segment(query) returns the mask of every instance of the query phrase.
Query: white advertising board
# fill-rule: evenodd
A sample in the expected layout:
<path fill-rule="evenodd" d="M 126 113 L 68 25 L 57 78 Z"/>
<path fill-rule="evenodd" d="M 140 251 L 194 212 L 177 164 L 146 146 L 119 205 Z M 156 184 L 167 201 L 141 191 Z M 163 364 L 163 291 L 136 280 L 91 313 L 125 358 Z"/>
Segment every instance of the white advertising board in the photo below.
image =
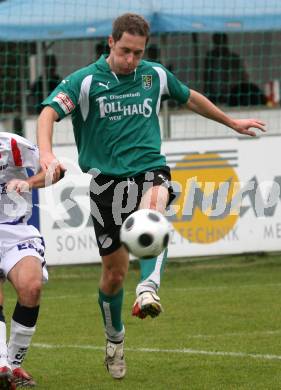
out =
<path fill-rule="evenodd" d="M 91 176 L 82 173 L 77 163 L 78 159 L 76 146 L 61 146 L 54 149 L 54 153 L 67 170 L 64 178 L 59 182 L 52 186 L 39 190 L 40 230 L 45 240 L 46 246 L 46 257 L 48 265 L 57 264 L 73 264 L 99 262 L 100 259 L 90 215 L 89 187 Z"/>
<path fill-rule="evenodd" d="M 262 251 L 276 251 L 281 249 L 281 159 L 280 154 L 281 136 L 269 136 L 259 138 L 191 140 L 165 142 L 162 149 L 172 170 L 173 186 L 179 195 L 167 212 L 173 228 L 169 249 L 169 257 L 188 257 Z M 99 262 L 100 260 L 89 211 L 88 189 L 91 175 L 82 174 L 77 164 L 77 154 L 75 146 L 60 146 L 55 149 L 55 155 L 67 166 L 67 173 L 62 181 L 51 187 L 40 190 L 40 228 L 46 242 L 47 252 L 47 260 L 49 264 L 67 264 Z"/>

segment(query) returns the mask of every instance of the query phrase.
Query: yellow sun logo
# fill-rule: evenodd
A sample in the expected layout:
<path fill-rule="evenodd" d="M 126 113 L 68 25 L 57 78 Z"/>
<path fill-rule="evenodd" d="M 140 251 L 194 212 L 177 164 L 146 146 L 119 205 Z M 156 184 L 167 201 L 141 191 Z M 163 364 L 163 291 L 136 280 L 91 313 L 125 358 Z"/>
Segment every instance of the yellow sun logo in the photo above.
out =
<path fill-rule="evenodd" d="M 234 165 L 228 159 L 215 152 L 199 154 L 197 153 L 187 155 L 172 168 L 172 174 L 173 182 L 178 183 L 181 188 L 180 194 L 173 207 L 175 211 L 175 215 L 171 218 L 175 230 L 182 236 L 191 242 L 196 243 L 205 244 L 212 243 L 221 239 L 229 233 L 233 228 L 237 220 L 239 215 L 238 211 L 239 207 L 232 202 L 240 189 L 239 180 L 234 169 Z"/>

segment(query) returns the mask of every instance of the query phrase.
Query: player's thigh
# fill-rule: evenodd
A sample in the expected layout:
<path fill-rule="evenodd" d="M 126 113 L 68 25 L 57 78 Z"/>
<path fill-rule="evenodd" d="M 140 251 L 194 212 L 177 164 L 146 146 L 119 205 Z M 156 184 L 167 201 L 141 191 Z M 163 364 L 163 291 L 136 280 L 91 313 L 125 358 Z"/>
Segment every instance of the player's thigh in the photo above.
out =
<path fill-rule="evenodd" d="M 165 166 L 150 172 L 146 172 L 144 176 L 144 182 L 141 175 L 140 177 L 141 183 L 137 177 L 138 184 L 141 190 L 141 198 L 139 202 L 139 208 L 146 208 L 155 209 L 163 213 L 168 205 L 174 200 L 175 194 L 173 188 L 171 184 L 171 176 L 169 167 Z"/>
<path fill-rule="evenodd" d="M 41 262 L 39 258 L 34 256 L 29 255 L 24 257 L 19 261 L 15 264 L 8 274 L 8 278 L 14 287 L 18 291 L 27 290 L 30 288 L 34 288 L 39 291 L 42 287 L 43 279 L 43 271 Z"/>
<path fill-rule="evenodd" d="M 142 197 L 140 203 L 139 208 L 142 209 L 144 208 L 155 209 L 163 213 L 164 213 L 165 210 L 168 202 L 169 197 L 169 193 L 167 188 L 161 185 L 160 186 L 158 185 L 159 186 L 154 186 L 148 189 Z"/>

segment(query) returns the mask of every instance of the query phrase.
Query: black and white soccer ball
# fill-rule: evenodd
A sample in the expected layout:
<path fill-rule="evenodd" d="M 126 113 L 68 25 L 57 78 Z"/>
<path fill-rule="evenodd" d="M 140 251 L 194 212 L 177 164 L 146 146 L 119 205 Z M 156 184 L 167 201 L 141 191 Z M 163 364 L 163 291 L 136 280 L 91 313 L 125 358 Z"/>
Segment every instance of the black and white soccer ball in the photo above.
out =
<path fill-rule="evenodd" d="M 158 256 L 168 245 L 171 229 L 170 224 L 166 218 L 158 211 L 150 209 L 140 209 L 129 216 L 124 222 L 121 227 L 120 235 L 120 239 L 130 253 L 139 258 L 149 258 Z"/>

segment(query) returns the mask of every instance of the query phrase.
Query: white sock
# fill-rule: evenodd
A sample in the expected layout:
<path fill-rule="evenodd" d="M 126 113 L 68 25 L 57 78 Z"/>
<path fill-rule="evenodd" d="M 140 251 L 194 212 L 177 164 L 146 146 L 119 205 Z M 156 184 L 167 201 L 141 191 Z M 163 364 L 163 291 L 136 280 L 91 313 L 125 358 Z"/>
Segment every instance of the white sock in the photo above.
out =
<path fill-rule="evenodd" d="M 7 350 L 6 331 L 6 323 L 2 321 L 0 321 L 0 367 L 7 366 L 8 366 L 7 354 Z"/>
<path fill-rule="evenodd" d="M 164 266 L 167 255 L 167 250 L 164 250 L 157 258 L 155 264 L 155 266 L 153 272 L 149 275 L 137 285 L 136 290 L 136 295 L 137 297 L 144 292 L 149 291 L 157 294 L 158 289 L 160 288 L 161 272 L 161 268 Z"/>
<path fill-rule="evenodd" d="M 8 345 L 8 361 L 12 368 L 13 369 L 21 366 L 23 360 L 27 352 L 29 345 L 30 347 L 31 340 L 37 326 L 31 327 L 26 327 L 20 324 L 12 319 L 11 324 L 10 339 Z"/>
<path fill-rule="evenodd" d="M 136 295 L 137 297 L 144 292 L 149 291 L 157 294 L 158 288 L 158 287 L 153 281 L 149 280 L 145 280 L 137 285 L 136 291 Z"/>

